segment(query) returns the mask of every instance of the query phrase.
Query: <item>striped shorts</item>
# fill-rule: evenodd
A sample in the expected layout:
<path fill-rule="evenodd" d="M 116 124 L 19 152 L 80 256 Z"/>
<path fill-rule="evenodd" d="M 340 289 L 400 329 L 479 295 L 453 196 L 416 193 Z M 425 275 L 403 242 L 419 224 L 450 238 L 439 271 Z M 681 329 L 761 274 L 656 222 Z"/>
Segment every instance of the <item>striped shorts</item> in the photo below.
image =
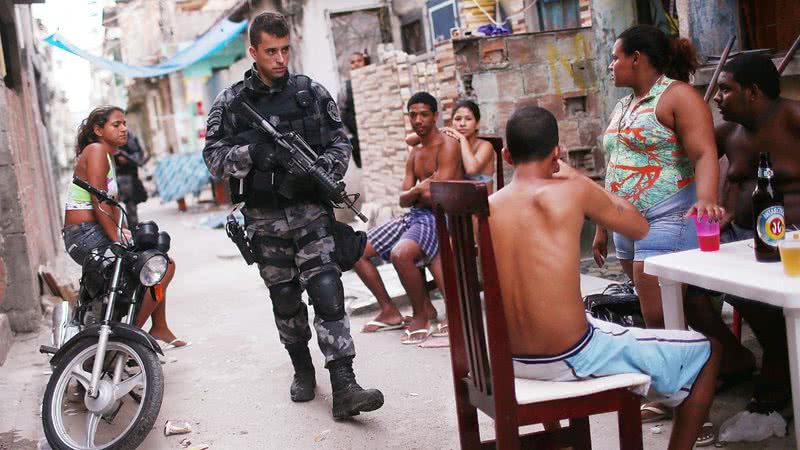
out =
<path fill-rule="evenodd" d="M 389 261 L 392 249 L 402 240 L 411 240 L 418 244 L 424 255 L 422 259 L 416 263 L 418 267 L 428 266 L 438 252 L 438 242 L 435 217 L 430 209 L 422 208 L 412 208 L 409 212 L 384 224 L 367 231 L 368 240 L 383 260 Z"/>
<path fill-rule="evenodd" d="M 668 406 L 677 406 L 688 396 L 697 377 L 710 357 L 711 349 L 709 339 L 696 331 L 630 328 L 595 319 L 587 315 L 588 329 L 583 338 L 571 348 L 558 355 L 513 356 L 513 364 L 516 377 L 548 381 L 572 381 L 626 373 L 642 373 L 651 376 L 651 385 L 638 393 L 659 401 Z"/>

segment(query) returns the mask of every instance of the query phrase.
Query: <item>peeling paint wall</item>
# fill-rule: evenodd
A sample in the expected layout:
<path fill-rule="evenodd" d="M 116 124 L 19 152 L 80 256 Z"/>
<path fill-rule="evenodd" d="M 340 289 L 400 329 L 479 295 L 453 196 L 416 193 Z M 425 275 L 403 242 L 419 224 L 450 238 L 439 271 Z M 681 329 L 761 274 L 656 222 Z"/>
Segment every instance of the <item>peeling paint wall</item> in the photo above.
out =
<path fill-rule="evenodd" d="M 603 152 L 596 146 L 603 127 L 599 110 L 600 96 L 596 74 L 592 67 L 596 64 L 592 45 L 593 35 L 591 29 L 574 29 L 555 32 L 519 34 L 492 38 L 467 39 L 454 41 L 457 74 L 462 94 L 475 100 L 481 108 L 481 134 L 502 136 L 509 117 L 518 106 L 535 105 L 548 109 L 558 120 L 561 146 L 568 152 L 570 161 L 592 175 L 600 176 L 604 168 Z"/>
<path fill-rule="evenodd" d="M 611 54 L 614 43 L 619 35 L 628 28 L 636 24 L 636 12 L 633 0 L 593 0 L 591 9 L 592 19 L 592 29 L 594 40 L 595 70 L 599 89 L 601 93 L 601 122 L 606 124 L 618 99 L 626 95 L 626 91 L 615 87 L 608 67 L 611 61 Z"/>
<path fill-rule="evenodd" d="M 708 0 L 704 1 L 690 1 L 686 12 L 691 40 L 700 55 L 703 62 L 708 55 L 721 55 L 729 38 L 738 32 L 739 17 L 737 0 Z M 740 49 L 741 39 L 737 39 L 734 45 L 733 50 Z"/>

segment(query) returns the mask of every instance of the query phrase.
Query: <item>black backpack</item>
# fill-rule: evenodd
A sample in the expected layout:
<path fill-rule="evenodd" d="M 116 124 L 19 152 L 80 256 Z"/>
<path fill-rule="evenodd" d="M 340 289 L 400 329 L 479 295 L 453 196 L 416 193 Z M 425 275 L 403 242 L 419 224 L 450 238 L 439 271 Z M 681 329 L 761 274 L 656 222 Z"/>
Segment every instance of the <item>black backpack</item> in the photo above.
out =
<path fill-rule="evenodd" d="M 632 282 L 629 281 L 625 283 L 614 283 L 610 284 L 604 289 L 602 293 L 589 295 L 583 298 L 585 308 L 594 318 L 628 327 L 635 327 L 644 328 L 645 325 L 640 306 L 639 299 L 634 290 Z"/>

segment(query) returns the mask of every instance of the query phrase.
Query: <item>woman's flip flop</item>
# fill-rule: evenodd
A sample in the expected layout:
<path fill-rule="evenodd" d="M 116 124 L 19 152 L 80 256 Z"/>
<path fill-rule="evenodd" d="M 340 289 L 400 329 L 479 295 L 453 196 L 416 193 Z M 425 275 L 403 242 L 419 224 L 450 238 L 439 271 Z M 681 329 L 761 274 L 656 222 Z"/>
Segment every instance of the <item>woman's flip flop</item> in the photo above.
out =
<path fill-rule="evenodd" d="M 176 338 L 169 342 L 167 342 L 159 339 L 157 340 L 164 350 L 177 349 L 185 348 L 191 346 L 191 342 L 187 341 L 183 341 L 182 339 Z"/>

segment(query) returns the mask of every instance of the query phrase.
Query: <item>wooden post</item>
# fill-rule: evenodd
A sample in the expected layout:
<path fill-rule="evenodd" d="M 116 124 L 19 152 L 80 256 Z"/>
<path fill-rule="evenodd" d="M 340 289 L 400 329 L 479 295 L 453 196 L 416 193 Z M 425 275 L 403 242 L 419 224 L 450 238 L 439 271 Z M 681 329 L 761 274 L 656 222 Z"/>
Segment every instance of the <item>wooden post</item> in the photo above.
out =
<path fill-rule="evenodd" d="M 777 70 L 779 75 L 781 75 L 792 59 L 794 55 L 800 46 L 800 34 L 798 36 L 780 64 Z"/>

